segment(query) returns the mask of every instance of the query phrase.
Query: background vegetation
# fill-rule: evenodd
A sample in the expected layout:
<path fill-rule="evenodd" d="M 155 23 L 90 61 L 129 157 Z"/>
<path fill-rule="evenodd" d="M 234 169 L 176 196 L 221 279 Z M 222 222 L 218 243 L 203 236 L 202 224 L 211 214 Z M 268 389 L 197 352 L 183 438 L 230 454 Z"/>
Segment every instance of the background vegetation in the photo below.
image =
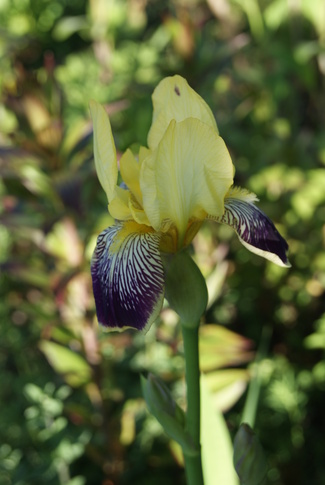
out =
<path fill-rule="evenodd" d="M 209 280 L 210 302 L 206 323 L 218 324 L 246 338 L 215 332 L 212 348 L 206 350 L 207 334 L 202 334 L 203 368 L 210 371 L 216 406 L 223 410 L 231 434 L 237 431 L 244 405 L 246 381 L 258 366 L 260 393 L 255 426 L 269 462 L 268 483 L 275 485 L 325 484 L 324 437 L 325 367 L 325 169 L 325 17 L 323 0 L 208 0 L 148 0 L 0 0 L 0 218 L 1 264 L 0 287 L 0 484 L 5 485 L 72 485 L 185 484 L 178 449 L 166 438 L 157 422 L 147 414 L 140 390 L 139 372 L 149 370 L 165 378 L 180 403 L 184 401 L 182 352 L 176 316 L 166 307 L 159 321 L 145 337 L 134 333 L 106 334 L 96 326 L 89 265 L 96 237 L 111 221 L 104 192 L 100 188 L 94 169 L 88 104 L 91 97 L 107 105 L 119 151 L 137 142 L 145 144 L 152 113 L 150 93 L 162 77 L 176 73 L 182 74 L 212 107 L 221 133 L 231 152 L 236 169 L 236 184 L 252 189 L 260 199 L 260 207 L 273 219 L 290 244 L 291 270 L 279 268 L 247 252 L 228 227 L 206 225 L 194 241 L 195 257 Z M 258 364 L 249 364 L 261 342 L 267 350 Z"/>

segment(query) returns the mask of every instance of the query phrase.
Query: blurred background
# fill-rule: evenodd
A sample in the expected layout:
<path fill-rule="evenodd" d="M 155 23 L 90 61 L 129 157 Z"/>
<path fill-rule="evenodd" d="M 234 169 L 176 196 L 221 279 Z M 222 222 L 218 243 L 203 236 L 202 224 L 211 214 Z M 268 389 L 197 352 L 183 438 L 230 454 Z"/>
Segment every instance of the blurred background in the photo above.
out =
<path fill-rule="evenodd" d="M 152 114 L 151 93 L 161 78 L 178 72 L 211 106 L 236 168 L 235 182 L 257 193 L 260 208 L 270 216 L 289 243 L 292 269 L 279 268 L 247 252 L 227 226 L 205 225 L 193 242 L 193 255 L 207 278 L 210 296 L 206 322 L 201 334 L 202 370 L 208 374 L 216 408 L 222 410 L 232 437 L 241 421 L 248 381 L 258 372 L 258 401 L 255 426 L 269 463 L 267 483 L 277 485 L 320 485 L 325 483 L 325 353 L 325 3 L 321 0 L 127 0 L 0 0 L 0 294 L 0 485 L 136 485 L 185 484 L 179 449 L 164 434 L 159 424 L 147 413 L 139 384 L 139 372 L 153 371 L 167 382 L 179 403 L 184 403 L 183 362 L 179 328 L 175 314 L 165 306 L 158 323 L 144 336 L 133 333 L 107 334 L 97 327 L 89 266 L 97 235 L 112 222 L 106 200 L 95 173 L 92 152 L 92 132 L 88 104 L 91 98 L 105 105 L 110 116 L 118 152 L 138 143 L 145 145 Z M 254 364 L 255 353 L 262 346 L 262 354 Z"/>

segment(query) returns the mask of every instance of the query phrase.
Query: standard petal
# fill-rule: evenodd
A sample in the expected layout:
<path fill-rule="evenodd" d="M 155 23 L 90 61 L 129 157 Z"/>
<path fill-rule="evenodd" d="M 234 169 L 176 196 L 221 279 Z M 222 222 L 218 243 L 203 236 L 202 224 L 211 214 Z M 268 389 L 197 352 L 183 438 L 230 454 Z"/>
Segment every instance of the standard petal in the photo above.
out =
<path fill-rule="evenodd" d="M 106 193 L 109 202 L 112 199 L 117 181 L 118 173 L 115 144 L 113 138 L 109 119 L 103 107 L 98 103 L 92 100 L 90 103 L 90 109 L 93 122 L 94 157 L 97 174 L 99 180 Z"/>
<path fill-rule="evenodd" d="M 115 188 L 114 195 L 109 204 L 108 208 L 111 215 L 115 220 L 123 221 L 132 219 L 132 215 L 129 207 L 131 195 L 128 188 L 125 184 Z"/>
<path fill-rule="evenodd" d="M 138 205 L 137 201 L 133 201 L 131 197 L 129 204 L 130 211 L 132 216 L 132 219 L 136 222 L 141 225 L 145 225 L 151 227 L 151 225 L 146 214 L 141 206 Z"/>
<path fill-rule="evenodd" d="M 149 149 L 146 147 L 140 146 L 139 151 L 138 160 L 139 158 L 139 164 L 141 167 L 142 162 L 150 153 L 150 149 Z"/>
<path fill-rule="evenodd" d="M 151 225 L 142 207 L 131 192 L 126 184 L 122 182 L 121 186 L 115 188 L 114 196 L 110 203 L 108 208 L 110 213 L 113 218 L 119 221 L 134 221 L 141 225 L 151 226 Z"/>
<path fill-rule="evenodd" d="M 148 145 L 151 150 L 157 147 L 172 119 L 178 122 L 190 117 L 196 118 L 212 127 L 217 134 L 218 132 L 217 125 L 213 114 L 211 110 L 204 100 L 190 87 L 185 79 L 178 75 L 166 78 L 161 81 L 154 91 L 152 97 L 154 110 L 152 124 L 148 136 Z"/>
<path fill-rule="evenodd" d="M 147 330 L 159 314 L 162 305 L 164 294 L 164 274 L 159 249 L 160 235 L 148 230 L 147 226 L 141 226 L 134 222 L 116 223 L 108 228 L 99 235 L 96 248 L 92 259 L 91 268 L 94 294 L 98 319 L 99 323 L 112 330 L 121 330 L 127 328 L 131 328 L 139 330 Z"/>
<path fill-rule="evenodd" d="M 120 170 L 122 177 L 123 181 L 135 197 L 139 204 L 142 204 L 142 196 L 140 188 L 139 181 L 140 165 L 129 148 L 123 155 L 120 160 Z"/>
<path fill-rule="evenodd" d="M 287 258 L 288 245 L 284 238 L 280 235 L 273 223 L 253 202 L 257 200 L 256 196 L 243 189 L 237 188 L 232 188 L 227 195 L 225 199 L 225 211 L 222 217 L 212 219 L 231 226 L 236 232 L 242 244 L 252 252 L 267 259 L 280 266 L 289 267 L 291 266 Z"/>
<path fill-rule="evenodd" d="M 190 219 L 198 219 L 202 220 L 209 214 L 220 217 L 224 211 L 224 198 L 233 182 L 233 167 L 229 153 L 223 141 L 211 127 L 195 118 L 188 118 L 178 123 L 172 120 L 163 138 L 155 151 L 146 157 L 141 165 L 140 178 L 140 184 L 143 197 L 143 207 L 153 228 L 160 231 L 164 221 L 171 221 L 176 227 L 179 233 L 179 247 L 181 246 Z"/>

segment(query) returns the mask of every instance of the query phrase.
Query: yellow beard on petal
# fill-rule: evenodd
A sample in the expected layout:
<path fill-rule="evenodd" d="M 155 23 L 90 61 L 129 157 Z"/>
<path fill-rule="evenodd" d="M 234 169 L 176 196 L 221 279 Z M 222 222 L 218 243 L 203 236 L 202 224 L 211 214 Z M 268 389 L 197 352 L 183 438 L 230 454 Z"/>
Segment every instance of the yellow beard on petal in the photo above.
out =
<path fill-rule="evenodd" d="M 178 233 L 177 228 L 173 225 L 174 226 L 170 226 L 167 232 L 161 232 L 160 249 L 162 252 L 167 253 L 176 253 L 178 248 Z"/>
<path fill-rule="evenodd" d="M 115 238 L 110 247 L 110 251 L 112 254 L 118 252 L 124 240 L 131 234 L 146 234 L 156 232 L 152 228 L 146 225 L 141 225 L 134 221 L 125 221 L 122 228 L 118 233 L 118 237 Z"/>
<path fill-rule="evenodd" d="M 203 222 L 202 220 L 193 219 L 189 221 L 189 222 L 185 231 L 181 237 L 178 230 L 175 225 L 165 222 L 165 233 L 163 226 L 161 230 L 160 251 L 167 253 L 176 253 L 177 251 L 189 246 L 195 236 L 199 230 Z"/>
<path fill-rule="evenodd" d="M 185 235 L 184 239 L 183 244 L 184 247 L 188 246 L 192 241 L 196 235 L 200 228 L 203 222 L 203 220 L 193 220 L 189 222 Z"/>

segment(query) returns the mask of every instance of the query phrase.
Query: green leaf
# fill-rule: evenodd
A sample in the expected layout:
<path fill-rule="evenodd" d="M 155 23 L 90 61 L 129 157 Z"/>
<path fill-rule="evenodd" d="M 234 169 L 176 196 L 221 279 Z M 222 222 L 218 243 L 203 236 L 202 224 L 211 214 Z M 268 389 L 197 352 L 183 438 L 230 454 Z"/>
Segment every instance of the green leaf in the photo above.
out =
<path fill-rule="evenodd" d="M 268 469 L 264 451 L 256 435 L 247 423 L 242 423 L 235 437 L 234 444 L 234 464 L 242 485 L 261 485 L 265 478 Z"/>
<path fill-rule="evenodd" d="M 65 347 L 53 342 L 44 340 L 39 343 L 39 349 L 43 352 L 55 371 L 64 375 L 66 381 L 71 385 L 77 387 L 87 383 L 91 377 L 91 369 L 88 363 L 80 355 Z"/>
<path fill-rule="evenodd" d="M 199 333 L 200 359 L 200 367 L 201 371 L 206 372 L 210 370 L 237 364 L 241 364 L 252 359 L 254 354 L 251 350 L 252 342 L 238 334 L 231 331 L 222 326 L 210 324 L 200 327 Z"/>
<path fill-rule="evenodd" d="M 150 413 L 154 416 L 161 425 L 168 436 L 180 444 L 184 453 L 190 454 L 195 452 L 190 438 L 185 429 L 185 416 L 183 411 L 174 400 L 166 384 L 159 378 L 150 373 L 147 378 L 141 375 L 141 381 L 142 391 Z"/>
<path fill-rule="evenodd" d="M 246 390 L 247 384 L 250 378 L 250 374 L 248 370 L 244 369 L 226 369 L 212 372 L 205 375 L 205 380 L 211 393 L 214 406 L 220 411 L 224 412 L 231 408 L 238 400 L 244 392 Z"/>
<path fill-rule="evenodd" d="M 57 22 L 52 32 L 53 38 L 58 41 L 65 41 L 74 34 L 82 30 L 89 28 L 88 22 L 85 16 L 79 15 L 81 16 L 74 16 L 64 17 Z"/>
<path fill-rule="evenodd" d="M 205 485 L 227 484 L 228 485 L 240 485 L 233 466 L 233 451 L 230 437 L 223 415 L 213 407 L 213 400 L 203 375 L 201 378 L 201 434 L 202 456 L 202 461 L 204 480 Z"/>

